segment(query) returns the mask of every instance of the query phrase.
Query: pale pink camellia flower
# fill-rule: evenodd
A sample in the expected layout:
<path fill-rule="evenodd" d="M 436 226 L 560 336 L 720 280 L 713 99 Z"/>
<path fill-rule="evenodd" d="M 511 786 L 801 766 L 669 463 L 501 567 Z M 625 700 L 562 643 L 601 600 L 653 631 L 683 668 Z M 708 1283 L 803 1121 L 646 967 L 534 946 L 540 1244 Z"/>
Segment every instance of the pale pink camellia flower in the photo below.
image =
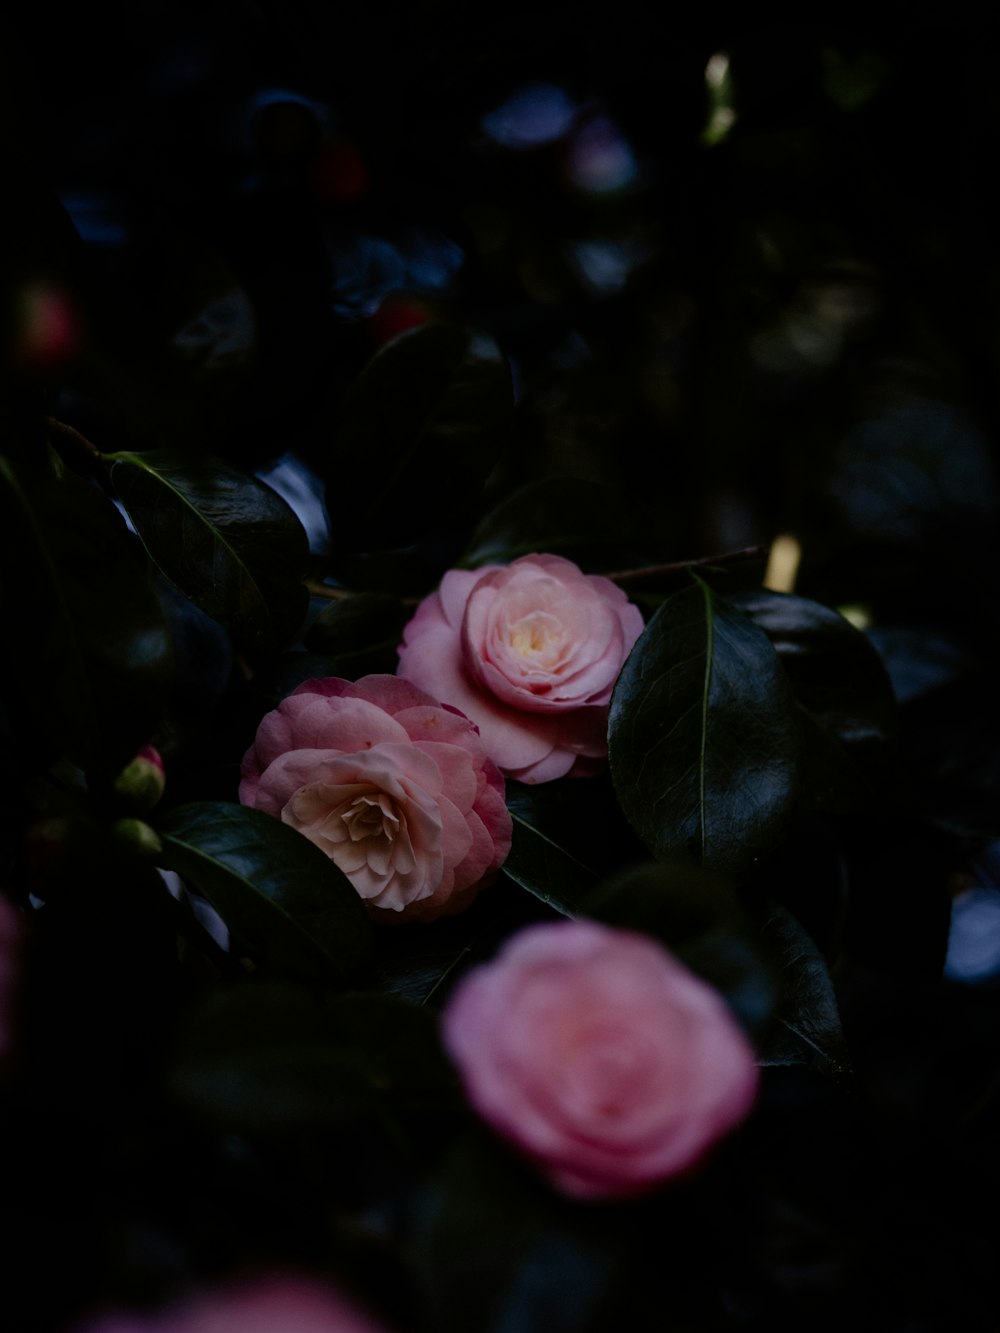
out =
<path fill-rule="evenodd" d="M 755 1099 L 759 1078 L 753 1050 L 719 995 L 650 937 L 583 919 L 531 925 L 510 938 L 495 959 L 470 971 L 456 987 L 442 1013 L 442 1038 L 474 1109 L 566 1195 L 582 1199 L 625 1197 L 645 1192 L 696 1169 L 719 1140 L 746 1118 Z"/>
<path fill-rule="evenodd" d="M 428 921 L 463 910 L 497 874 L 511 846 L 512 821 L 505 803 L 504 779 L 486 752 L 475 725 L 465 716 L 395 675 L 371 675 L 354 682 L 336 678 L 309 680 L 300 685 L 260 722 L 256 738 L 243 759 L 239 798 L 243 804 L 265 811 L 302 832 L 337 864 L 380 920 Z"/>
<path fill-rule="evenodd" d="M 622 665 L 644 626 L 640 611 L 609 578 L 585 574 L 571 561 L 549 553 L 522 556 L 508 565 L 448 571 L 436 592 L 424 599 L 404 631 L 397 674 L 447 700 L 477 723 L 488 752 L 507 777 L 534 783 L 599 772 L 607 758 L 607 716 L 612 690 Z"/>
<path fill-rule="evenodd" d="M 102 1315 L 76 1328 L 73 1333 L 387 1333 L 369 1315 L 340 1292 L 313 1279 L 296 1274 L 274 1274 L 225 1285 L 149 1315 L 117 1313 Z"/>

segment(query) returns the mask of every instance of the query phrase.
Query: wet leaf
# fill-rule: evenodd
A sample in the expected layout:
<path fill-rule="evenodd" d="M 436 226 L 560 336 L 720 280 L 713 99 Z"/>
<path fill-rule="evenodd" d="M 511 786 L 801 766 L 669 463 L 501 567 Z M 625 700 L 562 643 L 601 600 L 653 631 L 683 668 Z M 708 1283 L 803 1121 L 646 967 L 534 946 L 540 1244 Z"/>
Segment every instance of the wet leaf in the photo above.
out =
<path fill-rule="evenodd" d="M 772 956 L 780 979 L 780 995 L 770 1030 L 763 1039 L 761 1060 L 764 1065 L 802 1065 L 837 1078 L 850 1074 L 850 1061 L 842 1029 L 836 996 L 826 963 L 818 948 L 795 917 L 776 901 L 767 904 L 761 927 L 762 940 Z"/>
<path fill-rule="evenodd" d="M 62 753 L 83 768 L 121 766 L 149 739 L 159 721 L 172 677 L 170 640 L 148 573 L 113 506 L 101 493 L 68 471 L 43 472 L 19 466 L 0 456 L 0 597 L 4 618 L 2 672 L 8 692 L 18 700 L 15 729 L 31 741 L 31 751 L 43 766 Z"/>
<path fill-rule="evenodd" d="M 345 397 L 327 477 L 327 503 L 334 545 L 347 552 L 400 547 L 426 533 L 452 529 L 481 490 L 510 428 L 513 399 L 508 365 L 492 341 L 463 328 L 446 324 L 431 324 L 400 335 L 373 356 Z"/>
<path fill-rule="evenodd" d="M 809 599 L 763 589 L 734 594 L 729 600 L 769 637 L 788 676 L 799 708 L 802 733 L 799 800 L 808 809 L 852 809 L 874 798 L 879 787 L 884 788 L 888 775 L 888 762 L 898 729 L 896 705 L 890 678 L 877 651 L 864 634 L 834 610 Z"/>
<path fill-rule="evenodd" d="M 263 812 L 227 802 L 195 802 L 170 810 L 155 825 L 164 843 L 161 864 L 177 872 L 192 889 L 212 903 L 236 939 L 264 966 L 293 976 L 339 982 L 357 973 L 370 959 L 374 932 L 364 905 L 348 879 L 319 849 L 300 833 Z"/>
<path fill-rule="evenodd" d="M 442 1053 L 433 1014 L 396 997 L 360 992 L 334 998 L 288 981 L 251 981 L 212 992 L 187 1018 L 180 1034 L 170 1076 L 171 1093 L 190 1109 L 233 1131 L 260 1134 L 285 1134 L 316 1128 L 340 1130 L 356 1118 L 394 1120 L 406 1112 L 433 1107 L 443 1111 L 458 1105 L 456 1078 Z"/>
<path fill-rule="evenodd" d="M 533 480 L 508 496 L 480 521 L 459 563 L 464 567 L 474 567 L 492 562 L 506 563 L 522 555 L 541 552 L 562 554 L 586 567 L 615 568 L 616 553 L 630 550 L 634 536 L 634 512 L 625 497 L 609 495 L 607 486 L 570 476 Z"/>
<path fill-rule="evenodd" d="M 744 876 L 777 844 L 794 799 L 798 735 L 793 696 L 776 653 L 763 631 L 700 580 L 669 599 L 655 612 L 622 669 L 612 699 L 609 720 L 609 748 L 613 780 L 622 808 L 635 830 L 657 857 L 688 856 L 735 879 Z"/>
<path fill-rule="evenodd" d="M 717 989 L 749 1031 L 759 1032 L 770 1019 L 777 995 L 777 977 L 766 950 L 762 948 L 755 925 L 726 881 L 711 871 L 690 861 L 677 860 L 631 867 L 609 878 L 585 895 L 578 904 L 580 913 L 619 927 L 641 931 L 656 938 L 693 971 Z"/>
<path fill-rule="evenodd" d="M 222 460 L 204 456 L 195 458 L 174 450 L 153 450 L 140 453 L 124 452 L 112 455 L 112 482 L 144 545 L 161 572 L 208 614 L 229 628 L 240 643 L 253 650 L 281 647 L 301 624 L 309 598 L 302 582 L 308 563 L 308 541 L 304 530 L 288 503 L 266 484 Z"/>
<path fill-rule="evenodd" d="M 574 915 L 581 898 L 597 881 L 600 862 L 601 824 L 607 822 L 594 798 L 598 790 L 583 780 L 566 785 L 558 783 L 537 787 L 511 781 L 507 783 L 507 805 L 513 820 L 512 847 L 503 868 L 506 874 L 535 896 L 565 915 Z"/>
<path fill-rule="evenodd" d="M 399 598 L 368 591 L 331 601 L 317 616 L 304 636 L 304 645 L 311 653 L 325 658 L 329 668 L 326 674 L 356 679 L 365 674 L 394 671 L 398 660 L 396 650 L 402 638 L 402 631 L 412 612 Z"/>

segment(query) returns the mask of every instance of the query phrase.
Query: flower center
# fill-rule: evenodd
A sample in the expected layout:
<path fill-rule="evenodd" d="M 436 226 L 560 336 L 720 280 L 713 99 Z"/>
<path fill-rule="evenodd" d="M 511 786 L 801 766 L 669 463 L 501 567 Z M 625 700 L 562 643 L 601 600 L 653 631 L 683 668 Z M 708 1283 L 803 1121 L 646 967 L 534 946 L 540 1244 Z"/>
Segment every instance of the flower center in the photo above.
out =
<path fill-rule="evenodd" d="M 508 643 L 512 650 L 523 657 L 531 657 L 535 658 L 550 655 L 561 647 L 565 636 L 562 625 L 557 618 L 546 612 L 537 611 L 524 616 L 508 627 Z"/>
<path fill-rule="evenodd" d="M 347 807 L 339 813 L 351 842 L 357 842 L 375 838 L 385 843 L 392 844 L 399 830 L 399 819 L 389 798 L 383 793 L 361 794 Z"/>
<path fill-rule="evenodd" d="M 641 1091 L 646 1078 L 648 1053 L 642 1040 L 625 1030 L 598 1028 L 582 1033 L 574 1048 L 568 1053 L 563 1075 L 563 1093 L 565 1110 L 580 1124 L 609 1123 L 626 1115 L 643 1096 Z"/>

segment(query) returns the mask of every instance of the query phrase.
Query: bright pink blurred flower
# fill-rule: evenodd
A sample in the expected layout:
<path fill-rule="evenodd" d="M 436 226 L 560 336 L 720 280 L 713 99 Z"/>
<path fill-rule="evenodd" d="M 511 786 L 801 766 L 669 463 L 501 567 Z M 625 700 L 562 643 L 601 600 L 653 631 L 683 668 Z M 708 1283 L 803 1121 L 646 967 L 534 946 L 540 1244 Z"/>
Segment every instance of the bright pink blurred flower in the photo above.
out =
<path fill-rule="evenodd" d="M 14 1009 L 20 966 L 20 950 L 23 933 L 21 919 L 16 910 L 6 899 L 0 897 L 0 1065 L 6 1063 L 15 1041 Z"/>
<path fill-rule="evenodd" d="M 273 1275 L 230 1284 L 150 1315 L 116 1313 L 100 1316 L 76 1329 L 74 1333 L 385 1333 L 384 1328 L 376 1323 L 352 1301 L 328 1286 L 297 1275 Z"/>
<path fill-rule="evenodd" d="M 458 1069 L 471 1104 L 492 1127 L 532 1160 L 561 1192 L 580 1198 L 626 1196 L 643 1192 L 696 1168 L 717 1141 L 746 1117 L 754 1101 L 759 1079 L 753 1051 L 719 994 L 649 937 L 583 920 L 534 924 L 512 937 L 494 960 L 474 969 L 461 980 L 441 1015 L 444 1044 Z"/>
<path fill-rule="evenodd" d="M 607 756 L 607 718 L 612 689 L 625 659 L 643 629 L 642 615 L 615 584 L 601 576 L 585 574 L 569 560 L 548 553 L 522 556 L 508 565 L 448 571 L 438 590 L 423 601 L 404 631 L 397 674 L 423 688 L 430 688 L 466 713 L 478 726 L 489 754 L 507 776 L 527 782 L 544 782 L 566 775 L 588 775 L 601 769 Z"/>
<path fill-rule="evenodd" d="M 299 830 L 325 852 L 351 880 L 361 897 L 385 919 L 426 921 L 462 910 L 497 873 L 510 849 L 512 825 L 505 803 L 504 781 L 469 719 L 408 682 L 391 675 L 371 675 L 354 682 L 334 678 L 306 681 L 261 721 L 255 741 L 243 759 L 240 801 L 275 816 Z"/>

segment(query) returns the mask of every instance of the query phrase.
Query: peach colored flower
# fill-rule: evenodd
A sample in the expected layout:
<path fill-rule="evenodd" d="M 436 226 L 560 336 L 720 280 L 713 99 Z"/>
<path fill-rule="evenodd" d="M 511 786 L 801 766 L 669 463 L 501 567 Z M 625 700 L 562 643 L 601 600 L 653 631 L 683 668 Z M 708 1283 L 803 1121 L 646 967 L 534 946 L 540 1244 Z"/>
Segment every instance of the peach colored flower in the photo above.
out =
<path fill-rule="evenodd" d="M 501 774 L 487 755 L 476 728 L 462 713 L 439 703 L 411 683 L 389 675 L 371 675 L 354 682 L 333 678 L 304 682 L 261 721 L 254 743 L 243 758 L 240 802 L 272 814 L 303 833 L 338 865 L 371 908 L 384 919 L 425 921 L 461 910 L 495 877 L 510 848 L 512 827 Z"/>

